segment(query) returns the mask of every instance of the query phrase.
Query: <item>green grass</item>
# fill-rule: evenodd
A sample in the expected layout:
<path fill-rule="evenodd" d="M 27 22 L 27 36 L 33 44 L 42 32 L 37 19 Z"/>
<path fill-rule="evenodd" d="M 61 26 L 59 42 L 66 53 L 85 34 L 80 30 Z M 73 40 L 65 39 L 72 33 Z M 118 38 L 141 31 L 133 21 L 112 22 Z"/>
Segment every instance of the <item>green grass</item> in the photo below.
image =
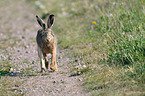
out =
<path fill-rule="evenodd" d="M 83 0 L 75 1 L 77 0 L 68 1 L 66 0 L 62 1 L 58 0 L 54 0 L 48 3 L 46 0 L 43 0 L 37 5 L 35 0 L 33 4 L 36 4 L 36 8 L 40 9 L 42 13 L 40 14 L 43 18 L 47 19 L 47 17 L 50 13 L 54 13 L 56 17 L 55 23 L 53 28 L 58 40 L 58 49 L 69 49 L 69 52 L 65 55 L 69 57 L 73 57 L 79 60 L 79 62 L 70 62 L 72 70 L 80 72 L 83 74 L 85 83 L 83 84 L 85 90 L 91 91 L 93 96 L 100 95 L 144 95 L 145 71 L 145 67 L 144 63 L 145 57 L 145 41 L 144 36 L 145 26 L 144 22 L 145 22 L 144 16 L 145 18 L 144 0 L 128 0 L 130 1 L 122 0 L 121 1 L 115 0 Z M 84 68 L 83 67 L 79 67 L 79 69 L 74 68 L 77 66 L 84 66 L 83 65 L 88 66 Z M 43 4 L 44 8 L 39 7 Z"/>

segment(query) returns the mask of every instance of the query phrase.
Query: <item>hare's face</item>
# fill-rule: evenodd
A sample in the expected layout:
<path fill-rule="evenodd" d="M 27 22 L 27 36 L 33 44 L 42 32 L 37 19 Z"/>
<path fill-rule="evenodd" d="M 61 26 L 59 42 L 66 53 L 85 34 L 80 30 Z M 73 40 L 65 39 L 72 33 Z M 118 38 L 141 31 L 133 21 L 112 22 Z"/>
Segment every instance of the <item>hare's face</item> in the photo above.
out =
<path fill-rule="evenodd" d="M 52 34 L 50 33 L 52 32 L 44 32 L 43 35 L 44 33 L 43 37 L 42 37 L 45 42 L 51 42 L 51 41 L 53 38 Z"/>
<path fill-rule="evenodd" d="M 43 39 L 43 41 L 45 41 L 45 42 L 49 42 L 53 40 L 53 35 L 52 34 L 51 28 L 52 28 L 54 22 L 54 15 L 52 14 L 49 17 L 47 22 L 47 25 L 45 23 L 39 16 L 36 16 L 38 24 L 42 27 L 42 39 Z M 46 26 L 48 26 L 46 27 Z"/>

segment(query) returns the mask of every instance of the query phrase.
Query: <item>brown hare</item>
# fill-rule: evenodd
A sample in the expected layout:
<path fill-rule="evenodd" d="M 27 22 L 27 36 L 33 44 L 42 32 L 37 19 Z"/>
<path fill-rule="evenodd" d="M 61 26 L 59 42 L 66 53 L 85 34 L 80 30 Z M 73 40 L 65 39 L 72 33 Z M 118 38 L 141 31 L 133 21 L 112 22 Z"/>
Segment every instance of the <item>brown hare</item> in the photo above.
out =
<path fill-rule="evenodd" d="M 37 32 L 37 36 L 36 39 L 38 47 L 38 55 L 40 59 L 41 68 L 41 72 L 45 73 L 43 72 L 45 72 L 45 68 L 48 68 L 46 69 L 50 70 L 50 66 L 48 62 L 47 54 L 51 54 L 51 69 L 57 71 L 58 71 L 56 61 L 56 53 L 57 41 L 55 35 L 52 30 L 52 27 L 54 23 L 54 16 L 55 15 L 51 14 L 48 19 L 47 23 L 47 27 L 44 21 L 38 16 L 37 17 L 36 15 L 37 21 L 42 28 L 43 29 L 39 29 Z"/>

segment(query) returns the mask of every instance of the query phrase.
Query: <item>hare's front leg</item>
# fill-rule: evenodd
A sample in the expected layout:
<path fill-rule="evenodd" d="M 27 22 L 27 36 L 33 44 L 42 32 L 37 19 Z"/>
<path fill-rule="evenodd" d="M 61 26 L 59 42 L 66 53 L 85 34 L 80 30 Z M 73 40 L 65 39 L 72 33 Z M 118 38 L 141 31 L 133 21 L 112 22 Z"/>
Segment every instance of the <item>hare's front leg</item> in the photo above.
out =
<path fill-rule="evenodd" d="M 52 70 L 58 71 L 57 67 L 56 58 L 56 49 L 54 49 L 52 53 L 51 63 L 52 65 Z"/>
<path fill-rule="evenodd" d="M 45 66 L 49 71 L 50 69 L 50 68 L 48 60 L 46 53 L 43 53 L 43 55 L 45 59 Z"/>
<path fill-rule="evenodd" d="M 45 62 L 43 58 L 43 54 L 39 46 L 38 48 L 38 55 L 40 59 L 41 68 L 41 72 L 44 73 L 45 73 Z"/>

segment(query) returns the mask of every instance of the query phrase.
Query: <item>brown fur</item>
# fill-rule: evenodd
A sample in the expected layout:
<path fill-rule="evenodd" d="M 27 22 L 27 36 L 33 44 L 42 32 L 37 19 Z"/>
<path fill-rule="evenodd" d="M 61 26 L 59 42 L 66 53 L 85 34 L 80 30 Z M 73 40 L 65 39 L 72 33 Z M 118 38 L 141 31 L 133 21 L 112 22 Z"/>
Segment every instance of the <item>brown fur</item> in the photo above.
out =
<path fill-rule="evenodd" d="M 44 72 L 45 72 L 45 66 L 48 69 L 50 69 L 50 67 L 48 63 L 47 53 L 48 54 L 50 53 L 52 57 L 51 58 L 51 69 L 57 71 L 58 71 L 56 61 L 56 51 L 57 41 L 55 35 L 52 31 L 51 27 L 53 26 L 54 20 L 54 16 L 53 14 L 49 16 L 47 24 L 47 28 L 46 29 L 46 24 L 44 22 L 40 17 L 36 16 L 37 20 L 39 24 L 42 28 L 43 29 L 38 30 L 36 39 L 38 47 L 38 55 L 40 59 L 41 67 L 41 71 Z"/>

